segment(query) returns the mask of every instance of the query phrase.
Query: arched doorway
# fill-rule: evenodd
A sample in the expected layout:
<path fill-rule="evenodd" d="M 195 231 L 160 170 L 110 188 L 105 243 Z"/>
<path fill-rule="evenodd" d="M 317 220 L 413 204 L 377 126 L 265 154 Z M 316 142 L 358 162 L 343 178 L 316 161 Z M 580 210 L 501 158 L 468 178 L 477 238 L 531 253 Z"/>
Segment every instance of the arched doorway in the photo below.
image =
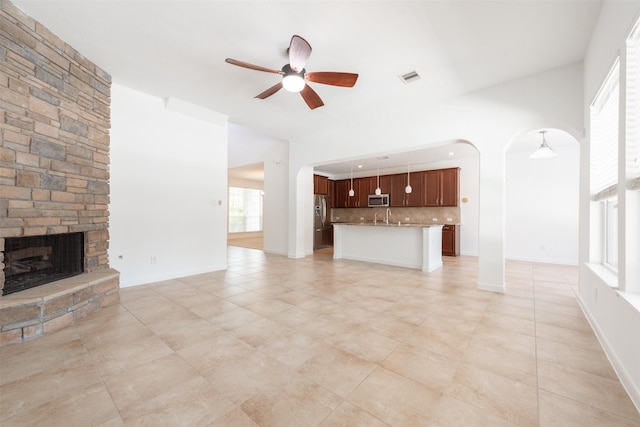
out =
<path fill-rule="evenodd" d="M 565 131 L 553 128 L 529 130 L 516 137 L 505 152 L 505 259 L 512 260 L 570 265 L 578 265 L 578 241 L 580 148 L 577 139 Z M 546 131 L 544 138 L 556 156 L 546 158 L 531 158 L 530 156 L 541 145 L 543 136 L 539 131 Z"/>

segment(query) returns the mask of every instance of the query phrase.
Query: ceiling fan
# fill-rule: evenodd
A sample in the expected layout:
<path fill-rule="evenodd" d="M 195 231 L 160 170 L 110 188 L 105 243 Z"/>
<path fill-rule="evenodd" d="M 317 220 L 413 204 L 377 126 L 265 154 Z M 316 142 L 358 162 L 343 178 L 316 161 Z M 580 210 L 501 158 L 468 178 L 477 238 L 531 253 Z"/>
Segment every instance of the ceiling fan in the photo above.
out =
<path fill-rule="evenodd" d="M 256 96 L 255 98 L 264 99 L 274 94 L 284 87 L 287 90 L 293 92 L 299 92 L 309 108 L 313 109 L 325 105 L 320 97 L 306 82 L 311 82 L 344 87 L 353 87 L 357 80 L 359 74 L 340 72 L 307 72 L 304 67 L 310 56 L 312 50 L 310 44 L 302 37 L 294 35 L 291 40 L 288 50 L 289 59 L 289 63 L 284 65 L 281 70 L 272 69 L 229 58 L 224 61 L 230 64 L 254 70 L 278 74 L 282 76 L 282 81 L 278 83 Z"/>

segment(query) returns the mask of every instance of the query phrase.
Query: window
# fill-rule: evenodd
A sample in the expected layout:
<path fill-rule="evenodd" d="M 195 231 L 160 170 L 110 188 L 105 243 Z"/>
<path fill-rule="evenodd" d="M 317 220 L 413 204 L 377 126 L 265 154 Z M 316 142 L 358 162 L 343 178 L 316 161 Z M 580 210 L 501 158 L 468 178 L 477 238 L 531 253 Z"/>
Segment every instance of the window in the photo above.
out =
<path fill-rule="evenodd" d="M 640 294 L 640 266 L 638 262 L 640 258 L 640 20 L 638 20 L 626 43 L 626 89 L 625 93 L 626 99 L 625 106 L 626 110 L 625 119 L 625 213 L 624 231 L 625 269 L 625 279 L 622 285 L 624 291 Z M 638 308 L 640 310 L 640 300 Z"/>
<path fill-rule="evenodd" d="M 618 214 L 617 203 L 618 165 L 618 155 L 619 137 L 618 133 L 619 121 L 619 63 L 617 59 L 595 98 L 590 110 L 591 138 L 591 166 L 590 171 L 591 179 L 590 186 L 592 202 L 601 204 L 604 214 L 597 225 L 603 236 L 602 242 L 603 247 L 597 248 L 600 254 L 599 261 L 613 270 L 617 270 L 618 262 Z"/>
<path fill-rule="evenodd" d="M 626 174 L 626 188 L 629 190 L 640 190 L 640 22 L 639 20 L 627 41 L 626 70 L 626 128 L 625 132 Z"/>
<path fill-rule="evenodd" d="M 229 233 L 240 232 L 262 231 L 263 195 L 263 190 L 233 187 L 229 187 L 229 202 L 228 229 Z"/>
<path fill-rule="evenodd" d="M 617 270 L 618 264 L 618 204 L 617 199 L 608 199 L 604 201 L 604 224 L 605 228 L 604 233 L 605 238 L 603 263 L 612 269 Z"/>

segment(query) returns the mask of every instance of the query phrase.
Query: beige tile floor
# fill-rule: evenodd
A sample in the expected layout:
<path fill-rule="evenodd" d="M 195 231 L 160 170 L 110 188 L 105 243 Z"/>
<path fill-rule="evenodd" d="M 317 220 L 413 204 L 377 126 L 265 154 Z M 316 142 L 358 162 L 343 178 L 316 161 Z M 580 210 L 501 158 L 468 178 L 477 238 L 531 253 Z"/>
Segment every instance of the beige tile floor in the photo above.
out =
<path fill-rule="evenodd" d="M 640 416 L 622 387 L 576 302 L 577 273 L 576 268 L 508 262 L 506 295 L 476 290 L 477 260 L 469 257 L 445 258 L 445 267 L 430 273 L 342 260 L 333 262 L 330 250 L 318 251 L 314 256 L 296 261 L 250 249 L 229 247 L 229 270 L 122 289 L 120 304 L 106 309 L 66 329 L 40 339 L 0 349 L 0 426 L 13 426 L 405 426 L 640 426 Z"/>

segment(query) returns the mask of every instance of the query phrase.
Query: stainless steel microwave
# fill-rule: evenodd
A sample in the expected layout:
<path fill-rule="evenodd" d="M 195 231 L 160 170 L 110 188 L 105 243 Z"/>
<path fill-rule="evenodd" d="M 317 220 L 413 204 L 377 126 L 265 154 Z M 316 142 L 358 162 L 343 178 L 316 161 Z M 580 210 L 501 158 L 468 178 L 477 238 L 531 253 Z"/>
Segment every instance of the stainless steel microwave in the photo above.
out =
<path fill-rule="evenodd" d="M 389 194 L 382 194 L 380 195 L 369 195 L 368 198 L 368 206 L 371 207 L 380 207 L 389 206 L 390 199 Z"/>

